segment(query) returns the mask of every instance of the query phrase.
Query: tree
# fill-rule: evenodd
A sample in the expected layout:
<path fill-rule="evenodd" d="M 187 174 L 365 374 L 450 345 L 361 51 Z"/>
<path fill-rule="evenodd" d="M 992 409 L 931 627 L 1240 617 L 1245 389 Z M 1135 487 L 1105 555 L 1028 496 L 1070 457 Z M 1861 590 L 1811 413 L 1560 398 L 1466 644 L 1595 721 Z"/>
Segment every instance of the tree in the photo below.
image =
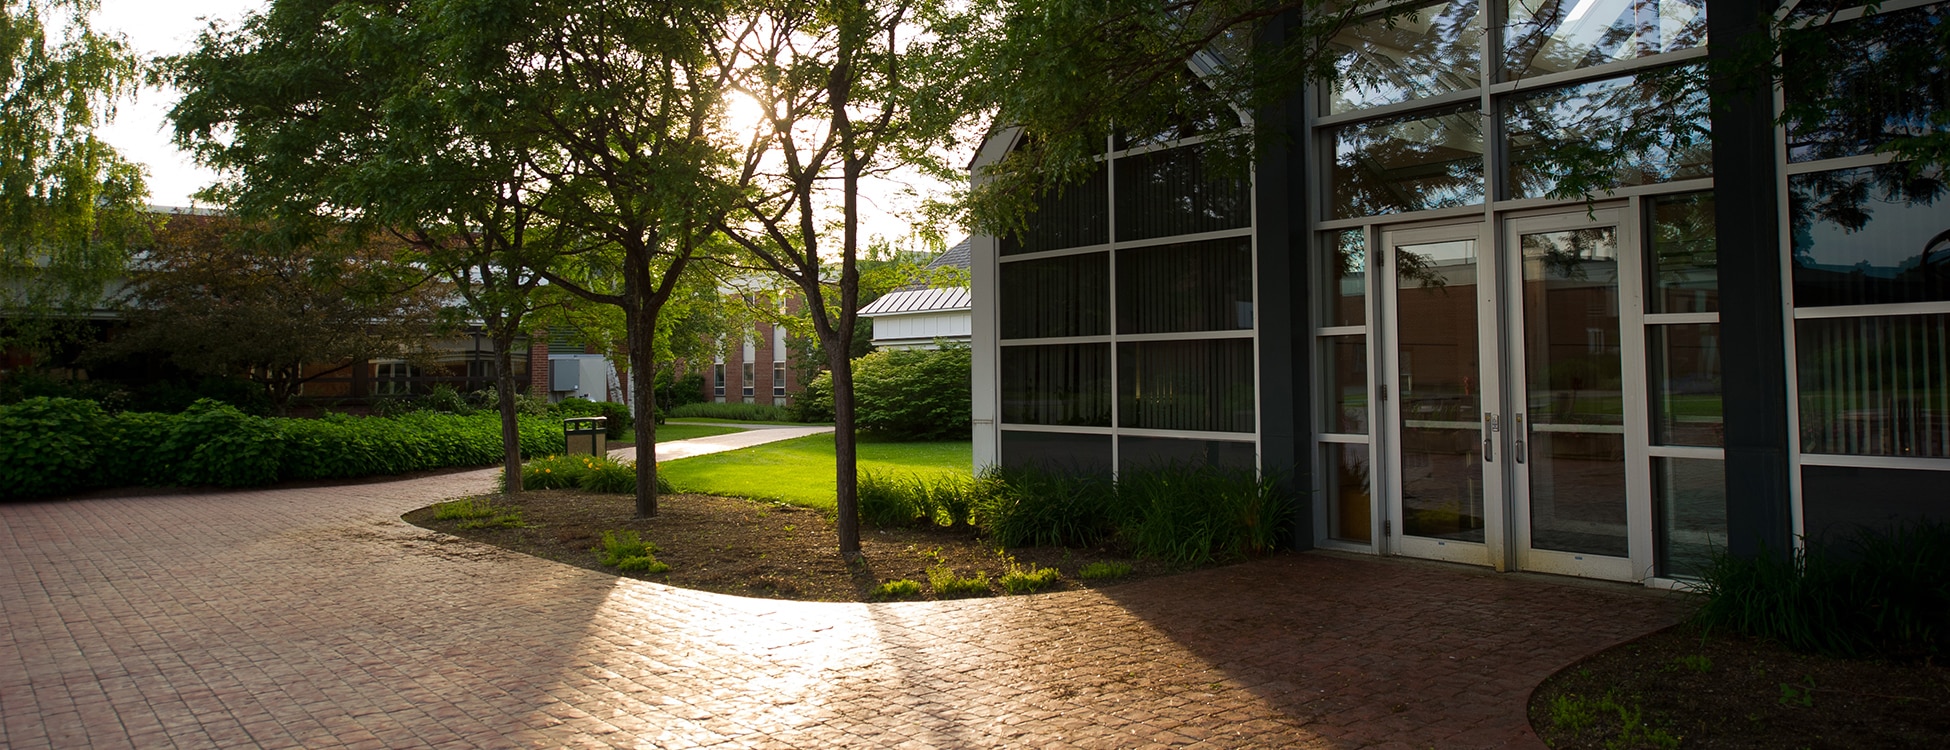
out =
<path fill-rule="evenodd" d="M 445 279 L 459 314 L 481 325 L 493 344 L 507 492 L 522 491 L 512 352 L 534 306 L 533 293 L 559 239 L 538 219 L 533 203 L 543 190 L 538 164 L 547 163 L 548 147 L 533 140 L 499 108 L 482 107 L 439 54 L 452 45 L 439 3 L 392 4 L 280 0 L 266 12 L 249 14 L 233 32 L 214 28 L 204 34 L 195 52 L 168 62 L 169 77 L 187 93 L 172 112 L 179 142 L 231 177 L 212 191 L 245 214 L 295 226 L 320 225 L 397 241 L 413 250 L 407 261 Z"/>
<path fill-rule="evenodd" d="M 53 333 L 59 322 L 100 306 L 108 286 L 123 272 L 128 242 L 140 238 L 147 226 L 142 169 L 124 159 L 94 133 L 112 119 L 116 102 L 135 93 L 143 66 L 120 37 L 95 31 L 90 21 L 97 0 L 0 0 L 0 163 L 0 322 L 0 343 L 35 345 Z M 66 29 L 59 41 L 48 38 L 49 22 Z"/>
<path fill-rule="evenodd" d="M 944 58 L 927 25 L 943 18 L 940 8 L 925 0 L 837 0 L 825 3 L 778 3 L 762 6 L 754 23 L 755 33 L 741 40 L 740 50 L 753 62 L 741 69 L 736 89 L 755 100 L 765 115 L 743 150 L 742 181 L 751 184 L 719 225 L 762 267 L 784 278 L 803 294 L 810 323 L 832 376 L 836 434 L 836 505 L 840 555 L 849 559 L 859 557 L 856 409 L 849 345 L 855 336 L 862 284 L 859 220 L 860 182 L 867 174 L 900 166 L 939 164 L 931 149 L 950 140 L 957 98 L 946 94 L 956 82 L 952 76 L 929 75 Z M 830 184 L 836 183 L 840 218 L 834 227 L 821 220 Z"/>
<path fill-rule="evenodd" d="M 286 235 L 225 217 L 184 215 L 173 218 L 134 266 L 122 308 L 132 327 L 108 346 L 122 353 L 147 353 L 166 357 L 183 369 L 216 375 L 241 375 L 259 384 L 280 412 L 304 383 L 371 358 L 406 356 L 423 345 L 433 330 L 442 295 L 419 270 L 390 262 L 404 248 L 370 243 L 348 244 L 327 239 L 295 243 Z"/>

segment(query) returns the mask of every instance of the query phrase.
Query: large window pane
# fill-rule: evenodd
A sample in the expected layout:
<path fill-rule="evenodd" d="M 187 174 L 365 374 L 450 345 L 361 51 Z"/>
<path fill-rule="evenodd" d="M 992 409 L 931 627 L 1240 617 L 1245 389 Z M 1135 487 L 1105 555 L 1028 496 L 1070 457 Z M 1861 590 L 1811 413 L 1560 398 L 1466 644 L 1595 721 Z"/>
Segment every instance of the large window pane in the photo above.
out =
<path fill-rule="evenodd" d="M 1366 271 L 1367 261 L 1365 229 L 1352 229 L 1329 235 L 1325 240 L 1332 251 L 1320 254 L 1326 264 L 1323 277 L 1328 292 L 1323 296 L 1328 307 L 1323 326 L 1345 326 L 1364 325 L 1366 321 Z"/>
<path fill-rule="evenodd" d="M 1652 461 L 1657 533 L 1655 544 L 1657 574 L 1666 577 L 1695 577 L 1702 573 L 1714 555 L 1726 550 L 1726 516 L 1724 462 L 1717 460 L 1654 457 Z"/>
<path fill-rule="evenodd" d="M 1722 404 L 1722 375 L 1717 324 L 1697 325 L 1660 325 L 1648 327 L 1646 344 L 1649 359 L 1654 444 L 1717 447 L 1724 445 L 1724 420 Z"/>
<path fill-rule="evenodd" d="M 1121 427 L 1209 431 L 1252 432 L 1255 427 L 1255 402 L 1252 343 L 1250 339 L 1224 339 L 1220 340 L 1141 342 L 1119 344 L 1119 423 Z"/>
<path fill-rule="evenodd" d="M 1000 364 L 1001 416 L 1003 422 L 1017 424 L 1109 426 L 1111 414 L 1109 344 L 1076 344 L 1071 345 L 1021 346 L 1001 346 Z"/>
<path fill-rule="evenodd" d="M 1327 110 L 1334 114 L 1406 101 L 1479 87 L 1481 34 L 1477 0 L 1456 0 L 1393 10 L 1345 28 L 1329 42 L 1338 55 Z"/>
<path fill-rule="evenodd" d="M 1254 315 L 1252 244 L 1248 236 L 1211 241 L 1119 250 L 1117 260 L 1119 333 L 1154 333 L 1251 329 Z"/>
<path fill-rule="evenodd" d="M 1001 337 L 1005 339 L 1098 335 L 1109 334 L 1109 273 L 1107 252 L 1000 263 L 999 270 L 998 316 Z"/>
<path fill-rule="evenodd" d="M 1711 154 L 1704 70 L 1696 66 L 1682 66 L 1510 97 L 1505 106 L 1505 130 L 1510 146 L 1508 195 L 1513 198 L 1576 197 L 1613 188 L 1711 176 Z"/>
<path fill-rule="evenodd" d="M 1100 163 L 1088 177 L 1077 183 L 1060 186 L 1039 198 L 1036 210 L 1025 218 L 1026 226 L 1022 231 L 1002 236 L 1000 251 L 1002 255 L 1036 252 L 1108 243 L 1109 198 L 1107 165 Z"/>
<path fill-rule="evenodd" d="M 1207 149 L 1195 146 L 1162 150 L 1118 159 L 1117 164 L 1117 240 L 1129 241 L 1246 227 L 1251 223 L 1251 191 L 1242 168 L 1220 165 Z"/>
<path fill-rule="evenodd" d="M 1063 472 L 1093 473 L 1108 473 L 1112 467 L 1112 437 L 1105 435 L 1070 434 L 1003 430 L 1000 434 L 1000 462 L 1006 468 L 1039 468 Z"/>
<path fill-rule="evenodd" d="M 1950 301 L 1950 188 L 1937 170 L 1912 177 L 1901 164 L 1796 175 L 1789 178 L 1794 304 L 1801 307 L 1937 301 Z"/>
<path fill-rule="evenodd" d="M 1372 538 L 1372 505 L 1370 491 L 1370 466 L 1368 446 L 1359 444 L 1323 443 L 1325 462 L 1321 473 L 1327 484 L 1322 491 L 1328 502 L 1329 537 L 1341 540 L 1368 543 Z"/>
<path fill-rule="evenodd" d="M 1508 80 L 1544 75 L 1706 45 L 1707 32 L 1705 0 L 1508 0 L 1508 24 L 1504 40 L 1504 73 Z"/>
<path fill-rule="evenodd" d="M 1876 15 L 1853 21 L 1808 27 L 1788 33 L 1784 89 L 1790 160 L 1797 162 L 1867 154 L 1895 138 L 1950 131 L 1950 125 L 1935 119 L 1950 108 L 1950 70 L 1943 55 L 1943 30 L 1950 21 L 1950 2 Z"/>
<path fill-rule="evenodd" d="M 1368 377 L 1366 340 L 1364 335 L 1322 337 L 1321 391 L 1325 402 L 1322 406 L 1322 425 L 1325 432 L 1349 434 L 1366 434 L 1368 429 Z"/>
<path fill-rule="evenodd" d="M 1184 466 L 1209 466 L 1226 469 L 1252 470 L 1256 468 L 1256 450 L 1253 442 L 1200 440 L 1131 436 L 1119 437 L 1119 462 L 1121 471 L 1141 470 L 1175 465 Z"/>
<path fill-rule="evenodd" d="M 1646 313 L 1694 313 L 1719 311 L 1715 203 L 1711 191 L 1688 194 L 1656 197 L 1650 200 L 1650 252 L 1646 270 L 1649 290 L 1646 299 Z"/>
<path fill-rule="evenodd" d="M 1950 458 L 1950 314 L 1802 320 L 1796 322 L 1802 450 L 1809 453 Z"/>
<path fill-rule="evenodd" d="M 1482 123 L 1474 107 L 1360 123 L 1340 128 L 1335 133 L 1335 162 L 1331 174 L 1332 214 L 1338 219 L 1480 204 L 1484 197 Z"/>

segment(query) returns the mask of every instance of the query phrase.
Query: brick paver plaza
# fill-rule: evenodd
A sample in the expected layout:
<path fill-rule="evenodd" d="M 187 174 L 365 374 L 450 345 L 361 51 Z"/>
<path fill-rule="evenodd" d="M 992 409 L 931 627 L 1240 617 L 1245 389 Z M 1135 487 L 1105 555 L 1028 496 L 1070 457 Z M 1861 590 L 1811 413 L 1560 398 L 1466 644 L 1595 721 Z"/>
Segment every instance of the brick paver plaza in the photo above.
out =
<path fill-rule="evenodd" d="M 1310 553 L 1105 589 L 1027 597 L 864 605 L 747 600 L 610 577 L 421 530 L 397 520 L 405 510 L 488 487 L 491 471 L 345 486 L 0 504 L 0 747 L 986 747 L 1540 747 L 1525 721 L 1525 697 L 1540 680 L 1583 655 L 1678 620 L 1688 605 L 1674 594 L 1426 564 Z"/>

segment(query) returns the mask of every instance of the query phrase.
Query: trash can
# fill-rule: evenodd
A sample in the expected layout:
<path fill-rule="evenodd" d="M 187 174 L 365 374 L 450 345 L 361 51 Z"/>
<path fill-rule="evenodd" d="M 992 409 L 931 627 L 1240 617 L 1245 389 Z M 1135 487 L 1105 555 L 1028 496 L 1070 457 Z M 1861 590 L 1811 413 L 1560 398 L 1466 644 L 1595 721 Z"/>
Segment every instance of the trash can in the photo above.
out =
<path fill-rule="evenodd" d="M 564 419 L 564 428 L 566 448 L 565 453 L 569 455 L 582 455 L 605 456 L 607 452 L 606 417 L 597 416 Z"/>

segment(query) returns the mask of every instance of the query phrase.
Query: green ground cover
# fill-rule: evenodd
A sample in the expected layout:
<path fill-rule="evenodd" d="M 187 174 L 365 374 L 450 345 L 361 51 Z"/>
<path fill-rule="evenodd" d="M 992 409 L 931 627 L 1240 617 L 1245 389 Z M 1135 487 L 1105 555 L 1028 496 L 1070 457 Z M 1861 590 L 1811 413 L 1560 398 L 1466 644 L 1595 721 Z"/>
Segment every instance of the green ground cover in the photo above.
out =
<path fill-rule="evenodd" d="M 657 427 L 657 440 L 662 443 L 741 432 L 740 428 L 698 424 L 664 424 Z M 637 442 L 637 435 L 633 432 L 626 436 L 631 444 Z"/>
<path fill-rule="evenodd" d="M 659 474 L 680 491 L 781 501 L 806 507 L 829 509 L 835 504 L 834 435 L 824 434 L 766 444 L 749 448 L 659 463 Z M 970 476 L 972 469 L 972 444 L 968 441 L 894 443 L 862 441 L 859 445 L 859 469 L 862 473 Z"/>

